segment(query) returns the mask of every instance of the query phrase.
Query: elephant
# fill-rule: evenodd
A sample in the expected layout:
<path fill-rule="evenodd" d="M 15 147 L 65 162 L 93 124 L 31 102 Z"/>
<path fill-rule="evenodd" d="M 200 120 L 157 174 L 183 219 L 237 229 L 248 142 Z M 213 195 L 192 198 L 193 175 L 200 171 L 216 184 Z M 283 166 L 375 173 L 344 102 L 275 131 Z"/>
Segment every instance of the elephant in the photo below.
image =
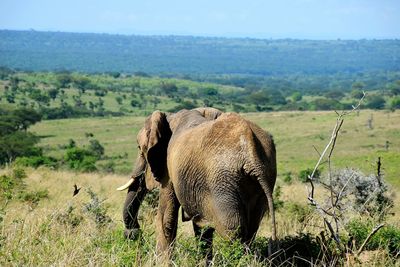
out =
<path fill-rule="evenodd" d="M 272 227 L 272 244 L 276 241 L 276 231 L 273 201 L 273 191 L 277 175 L 275 146 L 272 136 L 255 124 L 234 113 L 224 113 L 214 108 L 200 108 L 192 110 L 183 110 L 171 114 L 155 111 L 147 118 L 143 127 L 137 135 L 138 155 L 131 179 L 118 190 L 129 189 L 123 209 L 123 218 L 125 225 L 125 236 L 130 239 L 140 228 L 137 217 L 139 207 L 147 192 L 157 187 L 160 188 L 156 224 L 157 242 L 156 249 L 159 254 L 169 253 L 176 236 L 178 220 L 178 212 L 180 207 L 183 221 L 192 221 L 195 236 L 205 244 L 204 253 L 209 261 L 212 257 L 212 243 L 214 231 L 227 238 L 238 238 L 245 244 L 251 243 L 255 236 L 265 212 L 269 211 Z"/>

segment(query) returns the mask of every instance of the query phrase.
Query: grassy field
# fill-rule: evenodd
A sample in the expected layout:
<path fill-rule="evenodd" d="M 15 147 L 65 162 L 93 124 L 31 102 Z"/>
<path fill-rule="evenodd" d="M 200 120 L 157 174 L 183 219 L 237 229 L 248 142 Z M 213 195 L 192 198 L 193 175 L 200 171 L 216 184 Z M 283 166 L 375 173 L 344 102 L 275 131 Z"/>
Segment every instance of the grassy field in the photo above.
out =
<path fill-rule="evenodd" d="M 362 110 L 358 113 L 351 114 L 346 118 L 334 152 L 333 163 L 336 168 L 350 167 L 359 169 L 367 174 L 375 173 L 377 157 L 382 157 L 384 176 L 395 188 L 400 189 L 400 180 L 398 175 L 400 171 L 400 112 Z M 314 166 L 319 157 L 314 147 L 321 152 L 329 139 L 336 119 L 336 113 L 331 112 L 286 112 L 256 113 L 242 114 L 248 119 L 256 123 L 266 130 L 273 134 L 277 146 L 278 168 L 279 178 L 290 172 L 294 179 L 300 171 Z M 107 156 L 115 157 L 117 173 L 126 174 L 131 170 L 137 152 L 136 137 L 137 132 L 143 125 L 145 117 L 125 116 L 126 117 L 72 119 L 44 121 L 33 126 L 30 130 L 43 137 L 40 145 L 44 147 L 49 154 L 60 158 L 64 152 L 58 145 L 67 144 L 69 139 L 73 139 L 82 146 L 88 143 L 84 133 L 93 133 L 95 138 L 105 147 L 105 152 Z M 366 122 L 372 118 L 373 129 L 369 129 Z M 390 142 L 389 147 L 385 148 L 386 141 Z M 128 157 L 121 157 L 127 152 Z"/>
<path fill-rule="evenodd" d="M 0 266 L 80 266 L 84 265 L 107 266 L 167 266 L 167 262 L 161 262 L 155 255 L 154 215 L 156 210 L 146 201 L 139 215 L 143 232 L 141 239 L 137 241 L 127 241 L 122 238 L 123 224 L 121 214 L 125 193 L 118 192 L 114 189 L 124 183 L 136 157 L 136 134 L 144 122 L 144 117 L 129 116 L 116 118 L 80 119 L 44 121 L 29 129 L 43 137 L 40 145 L 46 149 L 46 153 L 59 157 L 64 155 L 60 145 L 66 144 L 71 137 L 81 145 L 88 144 L 84 133 L 91 133 L 104 145 L 107 156 L 115 157 L 117 174 L 87 173 L 76 173 L 66 170 L 26 169 L 25 190 L 36 192 L 48 189 L 48 194 L 39 200 L 22 198 L 11 200 L 3 211 L 0 238 Z M 307 212 L 307 187 L 296 179 L 301 170 L 313 167 L 319 157 L 313 146 L 321 152 L 329 139 L 335 120 L 335 112 L 280 112 L 278 113 L 265 113 L 243 114 L 246 118 L 255 122 L 273 134 L 277 145 L 278 165 L 278 183 L 282 191 L 280 198 L 286 205 L 277 212 L 278 235 L 280 239 L 302 233 L 319 233 L 322 229 L 321 221 L 316 214 Z M 334 152 L 333 163 L 335 168 L 350 167 L 360 169 L 367 174 L 375 172 L 377 158 L 381 156 L 385 178 L 392 186 L 393 193 L 400 188 L 399 174 L 400 163 L 400 112 L 380 112 L 364 110 L 346 118 Z M 178 236 L 172 260 L 173 266 L 202 266 L 204 262 L 196 245 L 190 222 L 179 222 Z M 267 260 L 259 258 L 253 254 L 244 254 L 237 244 L 227 243 L 217 236 L 215 246 L 215 266 L 264 266 L 271 263 Z M 400 266 L 388 258 L 383 250 L 363 253 L 364 260 L 360 262 L 353 262 L 355 266 Z M 266 238 L 271 235 L 269 222 L 266 217 L 261 224 L 256 241 L 258 249 L 264 248 Z M 390 217 L 388 221 L 399 227 L 399 197 L 394 195 L 395 207 L 395 216 Z M 295 203 L 300 204 L 308 219 L 299 218 L 301 213 L 289 212 L 289 207 Z M 110 219 L 100 225 L 97 219 L 99 211 Z M 72 197 L 74 183 L 83 188 L 77 196 Z M 290 172 L 293 179 L 292 183 L 285 183 L 283 178 Z M 369 129 L 366 125 L 372 114 L 374 129 Z M 12 175 L 13 169 L 2 169 L 0 174 Z M 94 211 L 87 208 L 97 203 L 101 209 Z M 100 199 L 96 201 L 88 192 L 89 188 Z M 385 142 L 389 140 L 389 149 L 385 148 Z M 128 153 L 128 157 L 116 157 Z"/>

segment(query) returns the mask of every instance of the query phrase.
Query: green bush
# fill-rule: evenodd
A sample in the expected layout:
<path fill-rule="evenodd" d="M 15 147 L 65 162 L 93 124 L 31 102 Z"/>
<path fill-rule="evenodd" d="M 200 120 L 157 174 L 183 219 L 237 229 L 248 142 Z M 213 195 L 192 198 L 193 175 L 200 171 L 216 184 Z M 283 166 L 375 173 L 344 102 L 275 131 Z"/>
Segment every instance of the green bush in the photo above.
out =
<path fill-rule="evenodd" d="M 112 220 L 107 214 L 108 207 L 103 204 L 104 200 L 101 200 L 95 192 L 90 189 L 92 188 L 88 188 L 86 191 L 90 197 L 90 202 L 84 204 L 83 209 L 84 212 L 91 216 L 91 217 L 94 221 L 96 223 L 97 227 L 102 227 L 112 222 Z"/>
<path fill-rule="evenodd" d="M 49 194 L 48 190 L 46 189 L 43 190 L 33 191 L 23 191 L 19 193 L 18 198 L 20 200 L 28 203 L 31 205 L 37 205 L 41 199 L 48 198 Z"/>
<path fill-rule="evenodd" d="M 398 95 L 397 97 L 393 98 L 390 103 L 390 108 L 395 109 L 400 109 L 400 98 Z"/>
<path fill-rule="evenodd" d="M 66 209 L 66 211 L 58 213 L 55 217 L 58 223 L 65 225 L 68 225 L 74 228 L 75 227 L 76 227 L 82 222 L 84 218 L 79 213 L 78 215 L 75 211 L 75 208 L 71 205 Z"/>
<path fill-rule="evenodd" d="M 381 248 L 386 248 L 391 255 L 399 255 L 400 251 L 400 229 L 392 225 L 386 225 L 375 234 L 366 245 L 365 249 L 370 250 L 375 250 Z M 372 220 L 358 219 L 354 219 L 347 224 L 346 228 L 349 233 L 349 235 L 353 237 L 356 243 L 358 249 L 366 239 L 371 232 L 375 224 Z"/>
<path fill-rule="evenodd" d="M 93 155 L 99 159 L 104 155 L 104 148 L 97 139 L 94 139 L 90 140 L 89 148 L 88 149 L 92 154 Z"/>
<path fill-rule="evenodd" d="M 40 166 L 44 166 L 48 167 L 55 168 L 58 166 L 58 160 L 52 157 L 42 156 L 33 156 L 31 157 L 20 157 L 15 160 L 15 164 L 18 166 L 30 167 L 37 168 Z"/>
<path fill-rule="evenodd" d="M 300 171 L 299 175 L 299 179 L 300 181 L 305 183 L 308 182 L 308 177 L 312 174 L 313 170 L 314 169 L 307 168 L 307 169 Z M 317 169 L 314 174 L 314 179 L 316 179 L 320 178 L 320 170 Z"/>
<path fill-rule="evenodd" d="M 292 173 L 290 172 L 288 172 L 284 174 L 283 181 L 288 184 L 291 184 L 292 180 Z"/>
<path fill-rule="evenodd" d="M 9 200 L 13 199 L 17 192 L 21 191 L 24 189 L 25 185 L 23 181 L 24 178 L 26 178 L 26 174 L 24 170 L 20 169 L 16 168 L 18 169 L 14 169 L 12 175 L 1 175 L 0 178 L 0 202 L 5 202 L 6 204 Z"/>
<path fill-rule="evenodd" d="M 275 211 L 279 210 L 280 209 L 284 206 L 284 200 L 283 202 L 280 198 L 282 193 L 281 186 L 277 185 L 274 190 L 273 195 L 273 199 Z"/>
<path fill-rule="evenodd" d="M 65 162 L 68 164 L 69 168 L 76 170 L 87 172 L 95 171 L 97 169 L 96 168 L 95 164 L 97 160 L 97 156 L 93 154 L 93 152 L 88 150 L 76 147 L 74 147 L 67 149 L 67 150 L 64 157 Z"/>

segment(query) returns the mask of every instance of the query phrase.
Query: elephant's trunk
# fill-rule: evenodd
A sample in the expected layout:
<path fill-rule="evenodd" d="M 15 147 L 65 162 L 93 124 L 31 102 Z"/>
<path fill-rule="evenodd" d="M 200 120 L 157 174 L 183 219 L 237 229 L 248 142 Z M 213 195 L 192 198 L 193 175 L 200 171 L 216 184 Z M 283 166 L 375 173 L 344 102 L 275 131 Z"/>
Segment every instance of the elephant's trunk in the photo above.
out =
<path fill-rule="evenodd" d="M 138 217 L 138 212 L 141 204 L 147 192 L 143 175 L 136 178 L 134 182 L 130 185 L 125 202 L 123 210 L 123 220 L 126 228 L 124 233 L 125 237 L 131 239 L 135 239 L 139 233 L 140 227 L 137 217 Z"/>

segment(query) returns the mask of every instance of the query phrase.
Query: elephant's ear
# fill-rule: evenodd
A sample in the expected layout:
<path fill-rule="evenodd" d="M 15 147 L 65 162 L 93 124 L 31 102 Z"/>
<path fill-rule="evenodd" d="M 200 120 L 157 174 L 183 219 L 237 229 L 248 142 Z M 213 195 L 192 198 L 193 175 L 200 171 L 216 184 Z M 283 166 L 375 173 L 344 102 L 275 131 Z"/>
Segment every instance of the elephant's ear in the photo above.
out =
<path fill-rule="evenodd" d="M 170 139 L 171 135 L 171 131 L 165 114 L 159 111 L 154 111 L 151 117 L 151 123 L 147 148 L 148 148 L 147 155 L 147 161 L 149 164 L 152 173 L 155 179 L 159 181 L 162 179 L 166 172 L 166 160 L 168 143 Z"/>

